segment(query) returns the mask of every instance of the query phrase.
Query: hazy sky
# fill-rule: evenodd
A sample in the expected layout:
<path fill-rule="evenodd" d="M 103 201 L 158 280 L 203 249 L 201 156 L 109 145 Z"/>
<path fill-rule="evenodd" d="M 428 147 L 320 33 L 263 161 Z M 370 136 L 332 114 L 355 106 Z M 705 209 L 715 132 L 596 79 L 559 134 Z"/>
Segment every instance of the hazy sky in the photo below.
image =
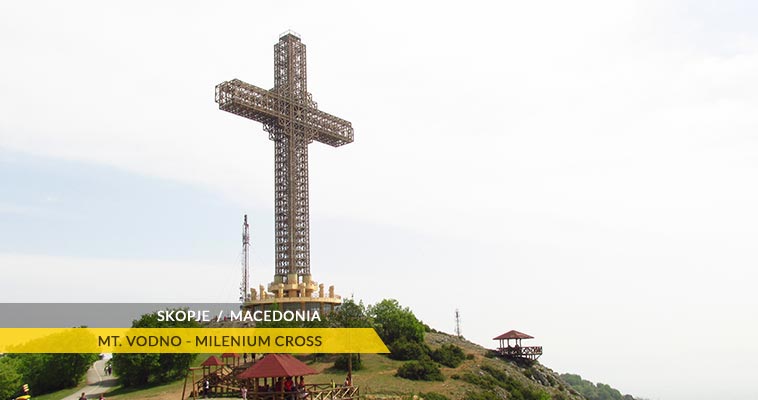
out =
<path fill-rule="evenodd" d="M 546 352 L 541 361 L 558 372 L 573 372 L 638 396 L 670 400 L 758 398 L 758 323 L 756 285 L 758 222 L 758 3 L 747 1 L 339 2 L 4 2 L 0 5 L 0 235 L 1 301 L 233 301 L 238 298 L 242 214 L 250 214 L 253 244 L 252 273 L 255 286 L 273 277 L 273 145 L 257 123 L 218 110 L 213 98 L 214 85 L 235 77 L 264 88 L 273 87 L 273 46 L 282 32 L 292 28 L 308 47 L 308 88 L 321 109 L 353 122 L 356 142 L 338 149 L 315 143 L 310 148 L 312 270 L 316 280 L 336 285 L 338 293 L 371 303 L 394 297 L 434 328 L 453 332 L 455 308 L 460 309 L 464 337 L 493 348 L 492 338 L 513 328 L 533 335 Z"/>

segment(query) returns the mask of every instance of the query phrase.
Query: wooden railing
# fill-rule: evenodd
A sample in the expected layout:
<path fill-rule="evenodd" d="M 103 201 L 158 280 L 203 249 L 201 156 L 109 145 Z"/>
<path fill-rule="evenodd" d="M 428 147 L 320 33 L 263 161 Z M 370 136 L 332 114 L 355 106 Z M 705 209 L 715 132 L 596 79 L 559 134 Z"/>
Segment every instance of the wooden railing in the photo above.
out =
<path fill-rule="evenodd" d="M 346 400 L 359 398 L 359 388 L 351 386 L 336 386 L 334 387 L 330 384 L 308 384 L 304 390 L 293 392 L 248 392 L 248 399 L 253 400 Z"/>
<path fill-rule="evenodd" d="M 519 346 L 513 347 L 502 347 L 497 349 L 501 356 L 510 357 L 524 358 L 526 359 L 535 360 L 539 358 L 542 354 L 542 346 L 529 346 L 525 347 Z"/>

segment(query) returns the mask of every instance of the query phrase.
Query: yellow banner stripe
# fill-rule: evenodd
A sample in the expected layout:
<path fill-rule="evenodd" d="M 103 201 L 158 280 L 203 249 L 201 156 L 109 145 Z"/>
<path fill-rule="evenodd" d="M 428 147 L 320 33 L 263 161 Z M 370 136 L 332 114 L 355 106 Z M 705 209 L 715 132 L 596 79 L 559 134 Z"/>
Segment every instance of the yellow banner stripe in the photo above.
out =
<path fill-rule="evenodd" d="M 0 328 L 0 353 L 209 353 L 226 352 L 249 353 L 389 353 L 387 348 L 373 329 L 367 328 Z"/>

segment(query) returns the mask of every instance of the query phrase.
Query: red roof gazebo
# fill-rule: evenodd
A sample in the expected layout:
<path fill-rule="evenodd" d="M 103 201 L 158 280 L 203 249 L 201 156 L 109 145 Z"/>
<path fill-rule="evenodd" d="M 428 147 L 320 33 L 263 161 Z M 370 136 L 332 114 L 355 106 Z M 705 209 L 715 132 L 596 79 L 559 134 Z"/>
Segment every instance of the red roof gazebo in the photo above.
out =
<path fill-rule="evenodd" d="M 313 369 L 294 357 L 288 354 L 268 354 L 249 368 L 236 376 L 240 379 L 265 378 L 292 377 L 297 376 L 314 375 L 319 373 Z"/>
<path fill-rule="evenodd" d="M 521 339 L 532 339 L 535 337 L 515 330 L 511 330 L 492 339 L 500 341 L 497 351 L 502 357 L 526 359 L 533 361 L 538 359 L 542 354 L 542 346 L 533 346 L 521 347 Z M 510 340 L 515 340 L 515 346 L 510 346 Z"/>
<path fill-rule="evenodd" d="M 258 380 L 272 378 L 272 383 L 275 378 L 296 377 L 301 377 L 305 375 L 316 375 L 318 372 L 289 354 L 269 354 L 236 377 L 240 380 L 254 379 L 253 388 L 253 392 L 249 399 L 268 400 L 284 400 L 292 396 L 291 392 L 278 391 L 262 393 L 259 389 Z M 360 398 L 359 388 L 351 385 L 341 386 L 325 383 L 319 384 L 309 383 L 298 389 L 300 398 L 342 400 L 354 400 Z"/>

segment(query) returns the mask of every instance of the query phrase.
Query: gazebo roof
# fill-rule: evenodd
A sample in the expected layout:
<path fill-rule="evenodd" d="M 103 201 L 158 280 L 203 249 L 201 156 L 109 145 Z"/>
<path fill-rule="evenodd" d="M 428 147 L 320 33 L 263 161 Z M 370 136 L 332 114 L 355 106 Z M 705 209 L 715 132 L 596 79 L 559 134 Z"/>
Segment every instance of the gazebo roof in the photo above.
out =
<path fill-rule="evenodd" d="M 492 339 L 495 340 L 518 339 L 530 339 L 534 338 L 534 337 L 521 332 L 514 330 L 512 330 L 494 338 Z"/>
<path fill-rule="evenodd" d="M 225 365 L 218 357 L 214 356 L 211 356 L 200 365 L 202 366 L 221 366 Z"/>
<path fill-rule="evenodd" d="M 313 369 L 289 354 L 268 354 L 263 358 L 237 376 L 240 379 L 279 377 L 310 375 L 319 373 Z"/>
<path fill-rule="evenodd" d="M 222 359 L 227 358 L 240 358 L 240 355 L 236 353 L 225 353 L 221 355 L 221 357 Z"/>

